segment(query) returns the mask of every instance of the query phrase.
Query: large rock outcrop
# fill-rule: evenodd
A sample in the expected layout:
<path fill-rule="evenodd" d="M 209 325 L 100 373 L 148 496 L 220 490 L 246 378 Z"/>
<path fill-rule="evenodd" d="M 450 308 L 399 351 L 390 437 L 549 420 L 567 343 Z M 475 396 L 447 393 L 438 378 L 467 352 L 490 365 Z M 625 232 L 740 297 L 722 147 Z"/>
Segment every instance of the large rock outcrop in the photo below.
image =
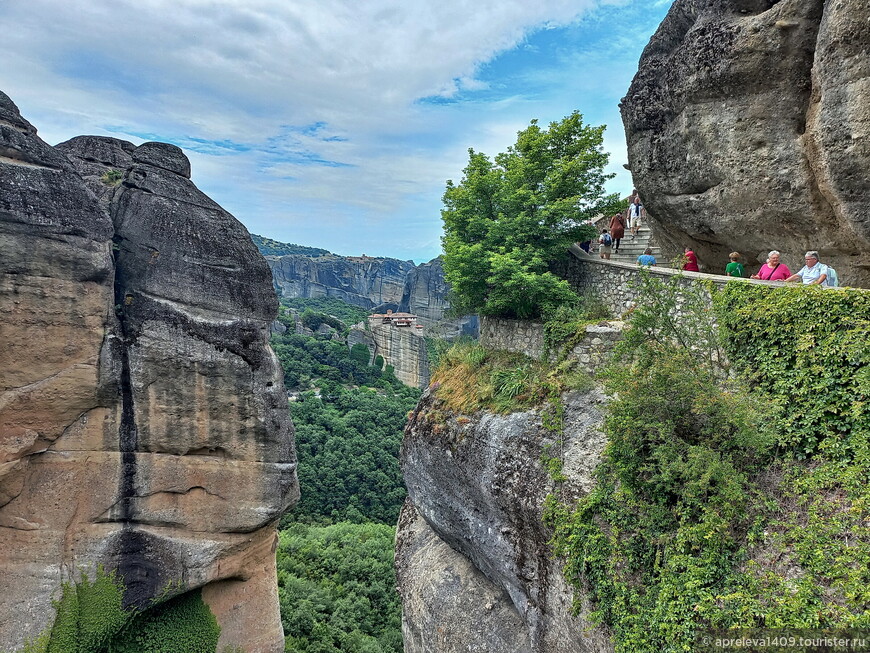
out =
<path fill-rule="evenodd" d="M 54 149 L 42 142 L 8 97 L 0 93 L 0 303 L 5 317 L 0 325 L 0 632 L 0 649 L 14 649 L 50 625 L 61 584 L 102 566 L 118 570 L 126 586 L 126 605 L 144 608 L 169 587 L 171 595 L 199 589 L 223 628 L 219 647 L 241 647 L 248 651 L 283 651 L 283 637 L 277 602 L 275 570 L 276 518 L 298 497 L 292 432 L 280 367 L 268 344 L 269 326 L 278 311 L 269 269 L 241 224 L 192 185 L 188 159 L 174 146 L 150 142 L 138 147 L 113 139 L 81 136 Z M 123 181 L 113 184 L 107 170 L 123 171 Z"/>
<path fill-rule="evenodd" d="M 421 330 L 411 327 L 401 327 L 390 324 L 382 324 L 374 320 L 369 320 L 369 334 L 373 343 L 373 356 L 381 355 L 387 364 L 393 367 L 396 378 L 406 385 L 419 388 L 424 388 L 429 384 L 430 374 L 426 343 Z"/>
<path fill-rule="evenodd" d="M 682 252 L 682 244 L 692 244 L 710 271 L 724 269 L 728 252 L 735 249 L 761 261 L 770 249 L 782 250 L 787 264 L 800 268 L 805 249 L 819 249 L 823 261 L 834 264 L 847 284 L 870 287 L 870 219 L 867 215 L 870 187 L 865 172 L 870 164 L 870 7 L 865 3 L 817 0 L 677 0 L 642 55 L 639 70 L 621 106 L 629 150 L 629 167 L 651 216 L 657 239 L 669 253 Z"/>
<path fill-rule="evenodd" d="M 398 522 L 396 561 L 399 589 L 403 602 L 403 633 L 406 651 L 413 653 L 460 650 L 487 651 L 591 653 L 612 650 L 602 630 L 587 630 L 583 618 L 570 616 L 572 593 L 562 574 L 560 561 L 553 559 L 548 544 L 551 534 L 541 521 L 544 499 L 556 487 L 541 462 L 542 456 L 561 455 L 567 479 L 559 491 L 568 502 L 592 488 L 592 471 L 598 463 L 605 441 L 600 429 L 604 398 L 598 390 L 565 396 L 565 427 L 561 443 L 542 425 L 540 412 L 531 411 L 502 415 L 483 413 L 461 417 L 446 412 L 434 393 L 428 390 L 410 418 L 401 451 L 401 463 L 410 498 Z"/>
<path fill-rule="evenodd" d="M 387 258 L 359 257 L 344 257 L 331 254 L 313 257 L 295 254 L 291 255 L 266 257 L 272 269 L 277 293 L 286 298 L 335 297 L 349 303 L 377 312 L 389 310 L 413 313 L 426 328 L 428 334 L 444 337 L 454 337 L 463 334 L 478 337 L 478 316 L 447 317 L 449 288 L 445 281 L 440 257 L 419 265 L 409 261 Z"/>
<path fill-rule="evenodd" d="M 388 258 L 358 257 L 344 257 L 330 254 L 316 257 L 301 255 L 272 256 L 266 257 L 272 269 L 276 288 L 281 295 L 288 298 L 335 297 L 348 303 L 368 309 L 397 310 L 402 299 L 406 276 L 415 266 L 413 262 Z"/>

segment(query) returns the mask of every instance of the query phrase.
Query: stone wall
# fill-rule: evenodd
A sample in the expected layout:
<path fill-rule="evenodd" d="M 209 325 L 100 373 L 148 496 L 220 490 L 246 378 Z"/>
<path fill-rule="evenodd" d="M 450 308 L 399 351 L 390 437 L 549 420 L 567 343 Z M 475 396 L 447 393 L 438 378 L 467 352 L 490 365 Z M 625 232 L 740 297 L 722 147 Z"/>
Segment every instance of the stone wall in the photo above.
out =
<path fill-rule="evenodd" d="M 594 296 L 603 301 L 612 314 L 619 318 L 634 307 L 637 301 L 636 282 L 642 269 L 636 265 L 594 258 L 577 248 L 557 266 L 556 273 L 566 279 L 578 294 Z M 491 317 L 483 317 L 481 321 L 480 343 L 485 347 L 520 353 L 539 360 L 545 352 L 544 329 L 542 322 Z M 620 321 L 603 321 L 599 324 L 586 327 L 586 334 L 573 349 L 571 354 L 587 371 L 595 372 L 606 362 L 608 355 L 620 338 L 624 324 Z M 650 274 L 663 280 L 679 276 L 679 283 L 688 286 L 702 280 L 716 288 L 722 288 L 732 277 L 690 272 L 680 272 L 672 268 L 646 268 Z M 785 285 L 781 282 L 768 282 L 746 279 L 745 283 Z"/>
<path fill-rule="evenodd" d="M 527 320 L 518 320 L 502 318 L 484 317 L 481 323 L 481 343 L 484 347 L 520 353 L 535 359 L 540 359 L 545 353 L 543 323 Z M 572 350 L 569 356 L 579 362 L 582 368 L 591 373 L 600 369 L 606 363 L 609 354 L 621 337 L 623 326 L 622 321 L 602 321 L 600 324 L 586 326 L 585 334 Z"/>
<path fill-rule="evenodd" d="M 542 356 L 544 349 L 544 331 L 542 323 L 529 320 L 521 320 L 482 316 L 480 328 L 480 344 L 486 348 L 510 351 L 523 354 L 536 359 Z"/>
<path fill-rule="evenodd" d="M 638 280 L 641 268 L 637 265 L 605 260 L 589 256 L 579 248 L 570 250 L 570 255 L 560 262 L 555 272 L 567 280 L 578 294 L 593 296 L 603 301 L 615 316 L 621 316 L 635 305 L 636 301 L 635 281 Z M 702 280 L 713 285 L 717 289 L 724 287 L 731 277 L 701 273 L 680 271 L 668 268 L 651 267 L 646 269 L 652 276 L 665 280 L 680 275 L 680 283 L 688 286 Z M 768 282 L 746 279 L 746 283 L 785 285 L 781 282 Z"/>

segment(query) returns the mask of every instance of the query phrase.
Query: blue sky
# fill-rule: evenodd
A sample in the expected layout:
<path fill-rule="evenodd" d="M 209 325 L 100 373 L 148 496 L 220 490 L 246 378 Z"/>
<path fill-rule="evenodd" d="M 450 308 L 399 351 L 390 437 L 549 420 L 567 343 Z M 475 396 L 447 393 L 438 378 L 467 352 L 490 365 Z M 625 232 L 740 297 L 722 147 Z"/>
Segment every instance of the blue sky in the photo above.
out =
<path fill-rule="evenodd" d="M 193 181 L 254 232 L 285 242 L 321 247 L 343 255 L 367 254 L 425 261 L 440 253 L 440 201 L 447 179 L 460 180 L 469 147 L 493 155 L 515 142 L 516 133 L 536 117 L 543 125 L 579 110 L 589 124 L 606 124 L 605 147 L 611 153 L 612 191 L 626 194 L 632 190 L 618 105 L 636 70 L 640 53 L 672 4 L 672 0 L 400 0 L 92 0 L 85 3 L 50 0 L 2 0 L 0 23 L 6 26 L 0 46 L 0 86 L 52 145 L 80 134 L 108 135 L 138 143 L 156 139 L 180 145 L 191 159 Z"/>

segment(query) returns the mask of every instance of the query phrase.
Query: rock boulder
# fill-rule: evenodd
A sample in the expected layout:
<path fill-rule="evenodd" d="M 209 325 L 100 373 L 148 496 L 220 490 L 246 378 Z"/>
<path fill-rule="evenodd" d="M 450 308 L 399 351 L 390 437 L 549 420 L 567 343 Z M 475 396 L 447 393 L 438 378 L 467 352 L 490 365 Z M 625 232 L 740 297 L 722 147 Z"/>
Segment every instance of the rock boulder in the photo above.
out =
<path fill-rule="evenodd" d="M 284 651 L 275 574 L 276 520 L 298 496 L 293 439 L 280 367 L 267 342 L 277 307 L 270 271 L 241 224 L 191 184 L 188 158 L 175 146 L 151 142 L 138 147 L 117 139 L 78 137 L 54 149 L 42 142 L 7 97 L 0 92 L 0 303 L 4 316 L 0 330 L 0 550 L 0 649 L 14 649 L 50 625 L 61 584 L 102 567 L 118 570 L 126 586 L 125 603 L 146 608 L 155 597 L 199 589 L 223 628 L 219 646 L 255 651 Z M 121 171 L 121 181 L 103 178 L 108 170 Z"/>
<path fill-rule="evenodd" d="M 870 220 L 865 214 L 870 191 L 864 172 L 870 163 L 870 63 L 866 45 L 870 36 L 870 9 L 867 5 L 819 0 L 677 0 L 642 54 L 638 72 L 621 106 L 629 150 L 629 166 L 652 221 L 656 237 L 669 256 L 682 251 L 682 245 L 692 244 L 709 271 L 722 272 L 732 249 L 744 253 L 751 262 L 762 262 L 771 248 L 783 251 L 786 264 L 796 269 L 803 265 L 804 250 L 819 249 L 823 261 L 836 265 L 845 284 L 870 286 Z"/>

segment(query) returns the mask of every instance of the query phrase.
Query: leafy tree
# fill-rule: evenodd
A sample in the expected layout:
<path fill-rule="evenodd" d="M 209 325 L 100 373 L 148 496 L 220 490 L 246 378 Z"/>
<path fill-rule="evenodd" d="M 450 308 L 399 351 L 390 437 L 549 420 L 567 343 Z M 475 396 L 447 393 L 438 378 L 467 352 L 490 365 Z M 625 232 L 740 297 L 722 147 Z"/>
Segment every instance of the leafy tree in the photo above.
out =
<path fill-rule="evenodd" d="M 391 525 L 396 523 L 398 512 L 406 495 L 398 463 L 398 452 L 407 415 L 419 399 L 419 389 L 404 387 L 379 391 L 365 388 L 349 389 L 333 384 L 323 384 L 320 398 L 312 392 L 305 392 L 299 400 L 290 405 L 296 432 L 296 442 L 299 460 L 298 474 L 301 490 L 301 500 L 284 519 L 322 522 L 332 519 L 358 522 L 373 521 Z"/>
<path fill-rule="evenodd" d="M 295 524 L 281 532 L 278 553 L 279 600 L 284 628 L 287 634 L 285 650 L 304 653 L 346 651 L 365 653 L 402 652 L 400 605 L 393 566 L 394 527 L 381 524 L 352 524 L 344 522 L 323 527 Z"/>
<path fill-rule="evenodd" d="M 603 173 L 610 156 L 602 150 L 603 127 L 585 126 L 577 111 L 543 130 L 535 120 L 518 134 L 517 143 L 493 159 L 469 148 L 469 161 L 458 186 L 448 179 L 442 213 L 445 278 L 452 288 L 452 308 L 457 313 L 530 317 L 576 298 L 566 282 L 548 271 L 551 263 L 562 258 L 571 243 L 590 239 L 596 233 L 590 222 L 593 217 L 621 210 L 623 204 L 615 194 L 605 195 L 604 183 L 615 175 Z"/>

